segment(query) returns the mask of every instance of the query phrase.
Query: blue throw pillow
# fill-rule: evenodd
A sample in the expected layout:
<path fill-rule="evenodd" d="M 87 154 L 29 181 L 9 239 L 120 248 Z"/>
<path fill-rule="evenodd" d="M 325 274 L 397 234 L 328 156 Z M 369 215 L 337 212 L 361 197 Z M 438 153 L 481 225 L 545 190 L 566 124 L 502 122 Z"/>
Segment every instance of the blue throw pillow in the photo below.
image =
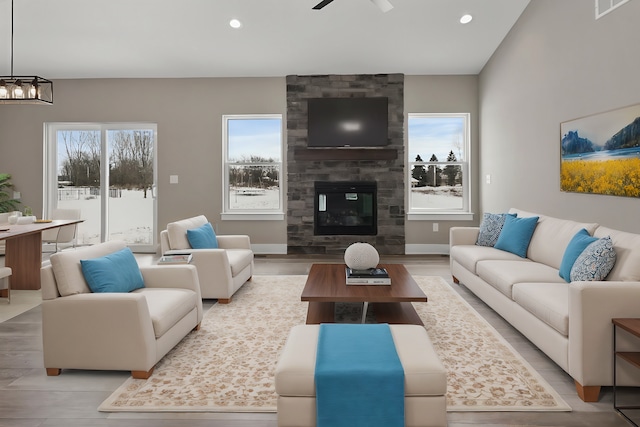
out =
<path fill-rule="evenodd" d="M 191 229 L 187 230 L 187 238 L 191 247 L 194 249 L 209 249 L 218 248 L 218 244 L 216 236 L 212 226 L 210 223 L 207 223 L 195 229 Z"/>
<path fill-rule="evenodd" d="M 100 258 L 81 260 L 81 269 L 91 291 L 97 293 L 113 292 L 124 293 L 132 291 L 144 287 L 144 281 L 135 258 L 132 252 L 128 247 Z"/>
<path fill-rule="evenodd" d="M 501 232 L 494 246 L 495 248 L 513 253 L 523 258 L 527 256 L 527 250 L 532 236 L 537 225 L 538 216 L 519 218 L 517 217 L 507 216 Z"/>
<path fill-rule="evenodd" d="M 570 282 L 570 278 L 571 270 L 576 260 L 590 244 L 598 240 L 597 238 L 590 236 L 587 230 L 583 228 L 575 235 L 569 243 L 566 249 L 562 259 L 559 271 L 559 274 L 565 281 Z"/>
<path fill-rule="evenodd" d="M 483 220 L 479 228 L 479 233 L 476 244 L 480 246 L 494 247 L 503 227 L 507 215 L 510 216 L 516 217 L 516 214 L 512 214 L 500 213 L 502 214 L 485 213 L 483 216 Z"/>
<path fill-rule="evenodd" d="M 614 266 L 616 261 L 616 255 L 611 238 L 608 236 L 597 240 L 589 245 L 577 258 L 571 270 L 570 275 L 571 281 L 599 281 L 604 280 Z"/>

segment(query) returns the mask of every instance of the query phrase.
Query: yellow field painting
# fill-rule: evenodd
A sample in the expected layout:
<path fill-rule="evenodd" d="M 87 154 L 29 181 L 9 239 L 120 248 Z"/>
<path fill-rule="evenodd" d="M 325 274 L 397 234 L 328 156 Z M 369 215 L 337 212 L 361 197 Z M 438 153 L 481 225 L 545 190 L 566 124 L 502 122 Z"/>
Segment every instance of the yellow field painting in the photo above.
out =
<path fill-rule="evenodd" d="M 591 193 L 630 197 L 640 197 L 640 158 L 625 158 L 624 159 L 594 160 L 585 161 L 583 160 L 561 161 L 561 190 L 570 192 Z"/>

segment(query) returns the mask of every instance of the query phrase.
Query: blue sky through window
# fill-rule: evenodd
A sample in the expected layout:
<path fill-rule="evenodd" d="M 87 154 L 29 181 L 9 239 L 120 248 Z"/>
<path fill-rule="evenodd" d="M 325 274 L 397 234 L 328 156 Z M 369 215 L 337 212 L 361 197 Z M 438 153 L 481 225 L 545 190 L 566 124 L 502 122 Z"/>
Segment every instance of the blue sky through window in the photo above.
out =
<path fill-rule="evenodd" d="M 278 163 L 281 159 L 281 144 L 282 140 L 281 127 L 281 119 L 277 118 L 265 118 L 263 119 L 230 119 L 227 121 L 228 125 L 228 157 L 230 161 L 236 161 L 246 159 L 253 155 L 272 159 Z"/>
<path fill-rule="evenodd" d="M 458 161 L 463 160 L 464 148 L 464 131 L 465 121 L 463 117 L 409 117 L 408 124 L 409 147 L 408 151 L 409 161 L 414 161 L 419 153 L 423 161 L 429 161 L 434 153 L 439 161 L 446 161 L 450 151 L 453 151 Z"/>

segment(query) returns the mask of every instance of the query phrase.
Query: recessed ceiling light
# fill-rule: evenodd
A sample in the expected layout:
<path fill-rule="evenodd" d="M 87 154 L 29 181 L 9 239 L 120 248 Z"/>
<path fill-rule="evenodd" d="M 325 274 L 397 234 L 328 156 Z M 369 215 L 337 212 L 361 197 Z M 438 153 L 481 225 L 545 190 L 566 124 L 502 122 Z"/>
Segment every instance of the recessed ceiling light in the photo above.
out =
<path fill-rule="evenodd" d="M 232 28 L 237 29 L 242 27 L 242 23 L 237 19 L 231 19 L 229 22 L 229 24 Z"/>
<path fill-rule="evenodd" d="M 466 24 L 472 21 L 473 18 L 472 15 L 468 14 L 464 14 L 460 19 L 460 23 L 465 24 Z"/>

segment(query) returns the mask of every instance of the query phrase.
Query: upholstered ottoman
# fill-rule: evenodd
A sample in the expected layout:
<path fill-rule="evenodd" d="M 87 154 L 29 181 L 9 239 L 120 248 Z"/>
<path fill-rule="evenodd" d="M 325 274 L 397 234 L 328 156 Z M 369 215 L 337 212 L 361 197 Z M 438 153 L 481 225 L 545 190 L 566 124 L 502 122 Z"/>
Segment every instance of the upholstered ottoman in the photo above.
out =
<path fill-rule="evenodd" d="M 425 328 L 415 325 L 390 325 L 391 331 L 398 355 L 405 371 L 405 427 L 427 427 L 446 426 L 446 372 L 434 350 Z M 317 344 L 320 325 L 298 325 L 292 329 L 277 364 L 275 376 L 275 388 L 278 395 L 278 427 L 316 427 L 316 417 L 315 382 L 314 378 Z"/>

